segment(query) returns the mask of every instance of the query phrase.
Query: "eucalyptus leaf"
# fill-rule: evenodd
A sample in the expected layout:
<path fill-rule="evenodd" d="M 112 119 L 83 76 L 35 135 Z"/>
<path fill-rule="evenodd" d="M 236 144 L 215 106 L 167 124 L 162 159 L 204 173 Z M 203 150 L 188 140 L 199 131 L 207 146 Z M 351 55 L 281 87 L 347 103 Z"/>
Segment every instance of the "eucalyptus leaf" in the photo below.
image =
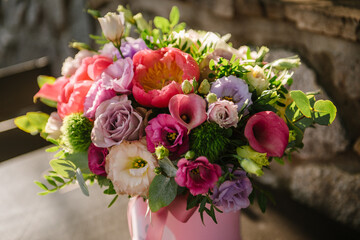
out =
<path fill-rule="evenodd" d="M 149 206 L 152 212 L 157 212 L 160 208 L 168 206 L 175 198 L 177 193 L 177 185 L 174 179 L 175 178 L 170 178 L 163 175 L 156 175 L 152 182 L 151 182 L 149 190 Z"/>
<path fill-rule="evenodd" d="M 337 109 L 333 103 L 331 101 L 327 100 L 319 100 L 315 102 L 314 107 L 314 112 L 315 110 L 314 117 L 314 121 L 319 124 L 324 125 L 328 125 L 332 123 L 336 117 Z"/>
<path fill-rule="evenodd" d="M 80 168 L 81 172 L 85 174 L 90 174 L 92 173 L 89 168 L 88 165 L 88 153 L 86 152 L 78 152 L 74 153 L 66 155 L 66 160 L 68 160 L 72 162 L 78 168 Z"/>
<path fill-rule="evenodd" d="M 49 162 L 49 163 L 53 170 L 60 175 L 65 178 L 71 178 L 75 176 L 76 168 L 75 164 L 70 161 L 66 160 L 54 159 Z"/>
<path fill-rule="evenodd" d="M 295 91 L 291 91 L 290 94 L 294 101 L 296 105 L 302 113 L 303 114 L 308 118 L 311 118 L 311 108 L 309 99 L 307 97 L 302 91 L 298 90 L 293 90 Z"/>
<path fill-rule="evenodd" d="M 168 177 L 175 177 L 176 175 L 177 170 L 174 165 L 168 157 L 164 157 L 163 159 L 158 160 L 158 162 L 160 166 L 165 173 Z"/>
<path fill-rule="evenodd" d="M 80 168 L 77 168 L 76 171 L 76 175 L 77 181 L 83 194 L 87 196 L 89 196 L 89 193 L 88 188 L 86 184 L 81 171 Z"/>

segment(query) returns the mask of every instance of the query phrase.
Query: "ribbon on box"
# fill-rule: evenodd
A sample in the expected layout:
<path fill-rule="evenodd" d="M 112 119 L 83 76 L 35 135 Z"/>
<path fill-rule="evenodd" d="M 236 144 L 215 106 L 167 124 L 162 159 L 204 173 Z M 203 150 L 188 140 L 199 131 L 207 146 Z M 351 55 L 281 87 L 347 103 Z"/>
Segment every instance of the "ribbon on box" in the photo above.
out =
<path fill-rule="evenodd" d="M 142 239 L 147 240 L 161 240 L 163 235 L 167 219 L 169 213 L 173 215 L 177 220 L 183 223 L 187 222 L 197 209 L 197 206 L 189 210 L 186 210 L 187 202 L 187 195 L 182 195 L 176 197 L 174 201 L 168 206 L 163 208 L 158 211 L 151 214 L 151 221 L 149 216 L 147 216 L 148 203 L 144 201 L 141 197 L 137 197 L 131 198 L 128 205 L 128 209 L 127 214 L 130 233 L 132 240 L 138 240 Z"/>

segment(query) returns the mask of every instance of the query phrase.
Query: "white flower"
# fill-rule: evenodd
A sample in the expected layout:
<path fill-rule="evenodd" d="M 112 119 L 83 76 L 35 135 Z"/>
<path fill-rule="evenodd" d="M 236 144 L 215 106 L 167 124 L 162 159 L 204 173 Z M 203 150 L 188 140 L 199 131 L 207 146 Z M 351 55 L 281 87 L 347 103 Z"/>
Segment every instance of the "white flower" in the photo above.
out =
<path fill-rule="evenodd" d="M 104 17 L 98 18 L 99 21 L 103 32 L 106 38 L 112 42 L 116 45 L 120 45 L 121 41 L 121 38 L 123 34 L 125 29 L 125 24 L 124 26 L 125 21 L 123 11 L 118 14 L 110 12 L 111 13 L 107 13 Z"/>
<path fill-rule="evenodd" d="M 249 66 L 245 66 L 245 68 L 249 71 L 246 76 L 247 76 L 247 83 L 250 85 L 249 88 L 251 92 L 255 89 L 256 89 L 258 95 L 260 95 L 263 91 L 267 89 L 269 85 L 269 82 L 266 77 L 262 68 L 257 65 L 255 67 Z"/>
<path fill-rule="evenodd" d="M 64 62 L 61 70 L 61 74 L 66 77 L 69 77 L 75 73 L 75 72 L 80 66 L 84 58 L 93 56 L 94 54 L 93 52 L 86 50 L 80 50 L 75 56 L 74 58 L 70 57 L 66 58 Z"/>
<path fill-rule="evenodd" d="M 237 107 L 233 102 L 225 100 L 219 100 L 215 102 L 210 104 L 207 112 L 208 120 L 217 123 L 221 128 L 225 128 L 236 127 L 239 120 L 238 114 Z"/>
<path fill-rule="evenodd" d="M 60 129 L 62 125 L 62 120 L 58 114 L 57 112 L 52 112 L 49 118 L 45 127 L 45 133 L 49 134 L 48 135 L 47 138 L 57 139 L 60 137 L 61 133 Z"/>
<path fill-rule="evenodd" d="M 147 196 L 148 194 L 150 184 L 155 176 L 154 170 L 157 165 L 155 157 L 147 149 L 145 137 L 138 141 L 123 141 L 121 144 L 111 147 L 109 153 L 106 158 L 105 168 L 107 173 L 107 177 L 112 181 L 114 188 L 118 194 L 127 194 L 133 196 Z"/>

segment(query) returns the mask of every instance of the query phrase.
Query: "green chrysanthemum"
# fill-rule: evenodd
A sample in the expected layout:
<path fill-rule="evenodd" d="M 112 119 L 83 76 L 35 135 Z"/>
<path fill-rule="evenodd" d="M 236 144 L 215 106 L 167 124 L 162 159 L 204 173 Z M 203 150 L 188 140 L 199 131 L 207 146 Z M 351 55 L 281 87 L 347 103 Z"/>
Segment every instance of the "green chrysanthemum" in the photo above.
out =
<path fill-rule="evenodd" d="M 230 142 L 226 135 L 226 131 L 217 124 L 212 122 L 207 122 L 192 130 L 192 132 L 190 135 L 190 149 L 194 151 L 197 156 L 206 156 L 210 162 L 215 162 L 224 152 L 227 146 Z"/>
<path fill-rule="evenodd" d="M 93 125 L 91 121 L 80 113 L 74 113 L 67 116 L 63 119 L 63 124 L 61 128 L 62 136 L 61 140 L 64 145 L 70 153 L 77 152 L 81 152 L 87 150 L 91 142 L 91 132 Z"/>

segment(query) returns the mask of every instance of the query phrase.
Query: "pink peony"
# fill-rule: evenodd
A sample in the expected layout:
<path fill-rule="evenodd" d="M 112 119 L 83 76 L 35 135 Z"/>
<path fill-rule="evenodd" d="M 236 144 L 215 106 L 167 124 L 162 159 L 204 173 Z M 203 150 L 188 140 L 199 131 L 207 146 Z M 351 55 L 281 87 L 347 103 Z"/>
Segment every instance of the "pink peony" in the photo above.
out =
<path fill-rule="evenodd" d="M 211 164 L 206 157 L 202 156 L 193 161 L 190 161 L 184 158 L 180 159 L 177 165 L 178 169 L 176 175 L 175 180 L 178 185 L 183 187 L 187 187 L 190 191 L 191 194 L 195 196 L 195 195 L 207 193 L 209 189 L 213 188 L 221 175 L 221 169 L 219 165 L 215 164 Z"/>
<path fill-rule="evenodd" d="M 58 98 L 58 102 L 57 107 L 59 116 L 62 118 L 72 113 L 74 113 L 83 112 L 84 106 L 85 98 L 89 90 L 93 83 L 93 81 L 87 80 L 85 81 L 76 82 L 68 81 L 68 82 L 64 87 L 59 97 Z"/>
<path fill-rule="evenodd" d="M 156 50 L 143 50 L 136 53 L 133 58 L 135 73 L 133 81 L 134 86 L 132 90 L 136 101 L 144 106 L 162 108 L 167 107 L 171 97 L 182 92 L 181 87 L 181 83 L 186 80 L 198 79 L 200 74 L 199 72 L 199 68 L 196 62 L 189 54 L 185 53 L 178 49 L 169 47 Z"/>
<path fill-rule="evenodd" d="M 146 133 L 147 147 L 150 152 L 155 152 L 155 146 L 162 145 L 168 149 L 172 153 L 172 157 L 178 156 L 186 152 L 189 148 L 189 138 L 187 134 L 187 129 L 169 114 L 160 114 L 156 117 L 149 121 L 149 125 L 145 129 Z"/>
<path fill-rule="evenodd" d="M 190 130 L 198 126 L 202 123 L 207 119 L 206 108 L 206 102 L 203 98 L 196 94 L 179 94 L 172 97 L 169 102 L 169 111 L 173 118 L 174 118 L 182 124 L 189 130 Z"/>
<path fill-rule="evenodd" d="M 261 153 L 266 153 L 270 157 L 281 157 L 283 154 L 288 144 L 289 134 L 289 130 L 284 120 L 277 115 L 271 111 L 264 111 L 255 114 L 249 119 L 245 127 L 245 136 L 248 140 L 251 147 L 255 150 Z"/>
<path fill-rule="evenodd" d="M 97 79 L 101 74 L 109 65 L 113 63 L 112 59 L 99 55 L 95 55 L 93 56 L 84 58 L 80 66 L 76 71 L 74 75 L 71 77 L 71 81 L 75 81 L 76 82 L 86 80 L 97 80 Z"/>
<path fill-rule="evenodd" d="M 101 75 L 101 78 L 103 82 L 104 87 L 107 89 L 112 89 L 118 93 L 127 94 L 131 93 L 133 76 L 134 76 L 133 67 L 133 63 L 131 59 L 130 58 L 126 58 L 124 59 L 120 59 L 115 62 L 108 67 Z"/>
<path fill-rule="evenodd" d="M 105 176 L 107 175 L 105 169 L 105 160 L 108 153 L 109 152 L 107 148 L 101 148 L 97 147 L 93 144 L 90 144 L 88 151 L 88 164 L 90 171 L 97 175 Z"/>

